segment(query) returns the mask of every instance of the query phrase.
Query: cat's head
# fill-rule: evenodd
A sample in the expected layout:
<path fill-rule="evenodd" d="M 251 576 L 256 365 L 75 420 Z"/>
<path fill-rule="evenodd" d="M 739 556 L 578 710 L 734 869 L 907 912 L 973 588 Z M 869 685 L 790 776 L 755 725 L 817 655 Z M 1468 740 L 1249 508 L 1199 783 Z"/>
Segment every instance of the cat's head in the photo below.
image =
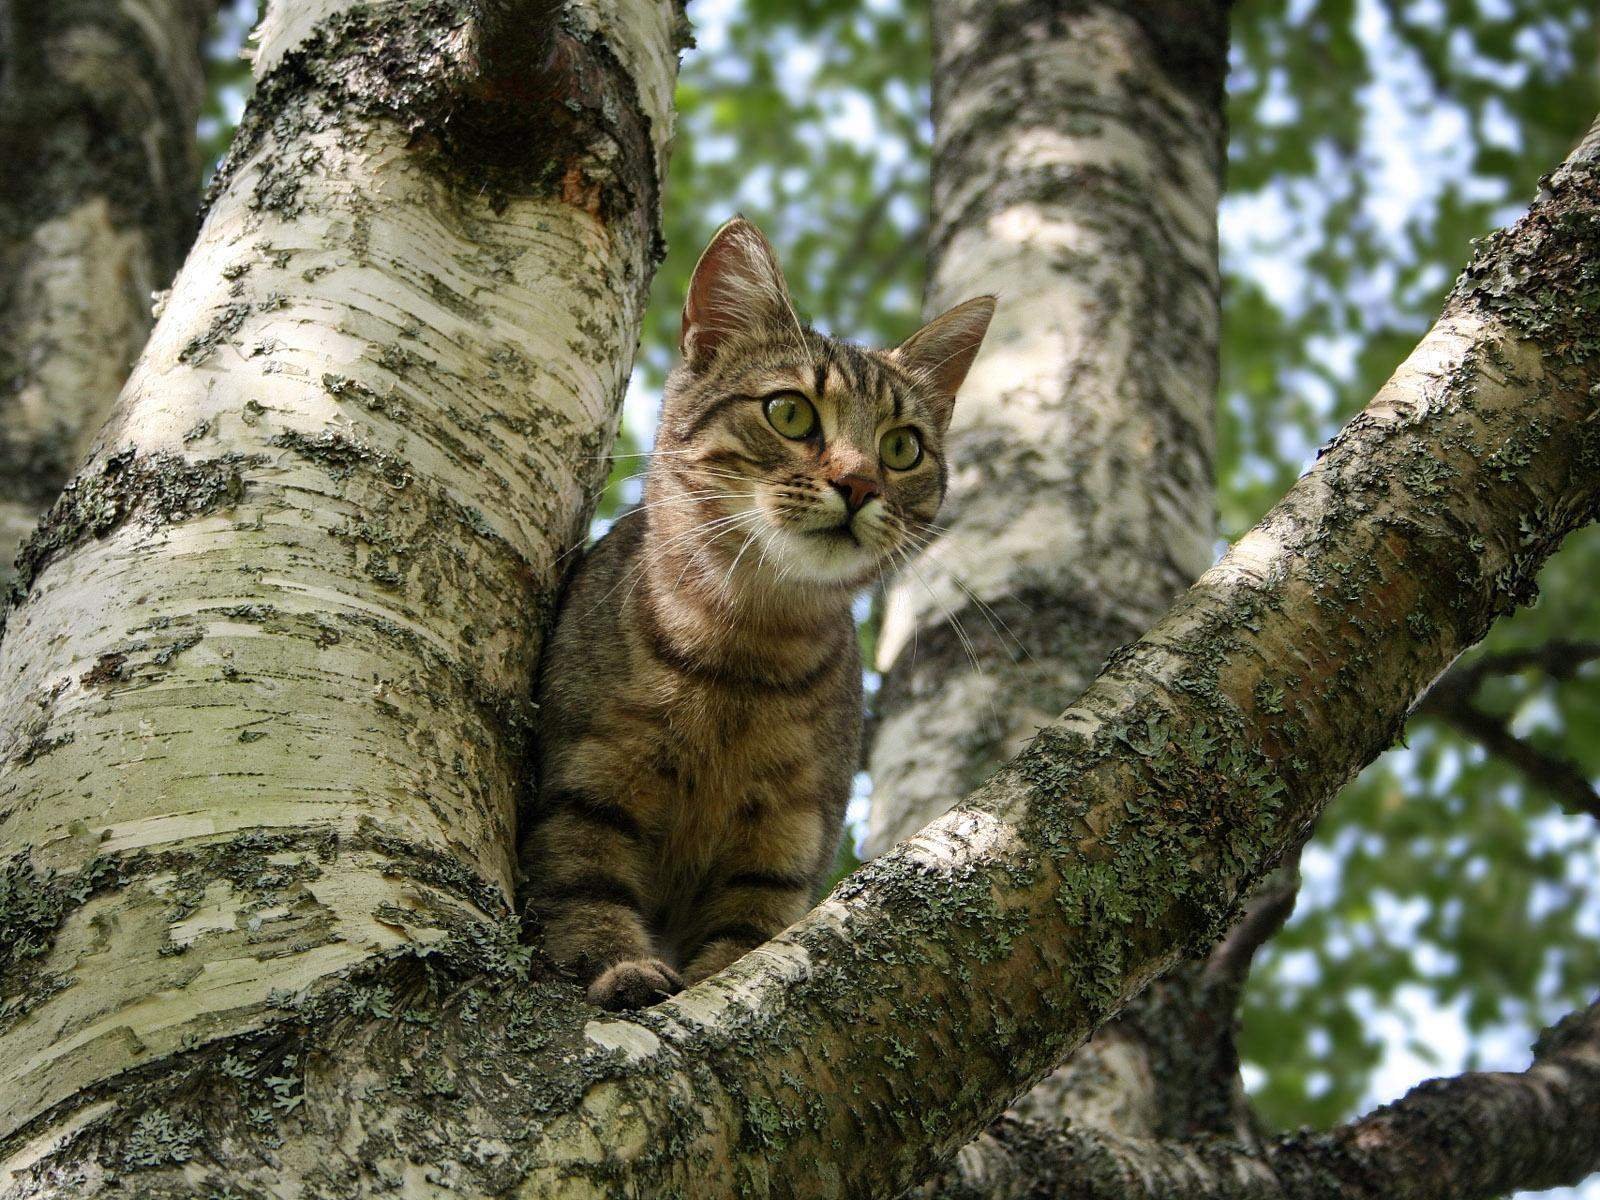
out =
<path fill-rule="evenodd" d="M 980 296 L 948 310 L 892 350 L 871 350 L 831 339 L 801 325 L 773 250 L 756 226 L 737 218 L 720 228 L 700 257 L 685 300 L 681 338 L 682 364 L 669 376 L 652 472 L 655 527 L 671 527 L 703 556 L 771 578 L 835 588 L 858 588 L 922 541 L 944 497 L 947 474 L 944 445 L 956 395 L 980 347 L 993 311 L 994 297 Z"/>

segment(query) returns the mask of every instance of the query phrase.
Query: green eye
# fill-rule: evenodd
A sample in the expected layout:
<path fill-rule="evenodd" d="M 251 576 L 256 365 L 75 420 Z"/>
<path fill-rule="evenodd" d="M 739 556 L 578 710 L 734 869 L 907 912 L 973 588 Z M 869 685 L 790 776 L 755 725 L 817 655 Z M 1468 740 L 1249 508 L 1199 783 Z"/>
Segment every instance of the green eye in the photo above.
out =
<path fill-rule="evenodd" d="M 765 412 L 770 424 L 783 436 L 793 439 L 804 439 L 813 432 L 817 424 L 817 414 L 810 401 L 797 392 L 782 392 L 769 397 L 765 403 Z"/>
<path fill-rule="evenodd" d="M 912 469 L 921 462 L 923 455 L 922 445 L 916 431 L 910 427 L 899 427 L 885 433 L 880 441 L 880 456 L 883 463 L 890 468 L 903 471 Z"/>

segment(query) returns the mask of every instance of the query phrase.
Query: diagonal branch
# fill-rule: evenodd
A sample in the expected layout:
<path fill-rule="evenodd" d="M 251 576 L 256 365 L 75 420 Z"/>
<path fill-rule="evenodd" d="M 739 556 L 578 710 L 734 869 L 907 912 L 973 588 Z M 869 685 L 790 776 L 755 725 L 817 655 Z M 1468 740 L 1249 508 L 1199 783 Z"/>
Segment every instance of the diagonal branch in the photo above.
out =
<path fill-rule="evenodd" d="M 1471 662 L 1447 673 L 1436 686 L 1447 686 L 1471 693 L 1489 676 L 1513 674 L 1530 669 L 1539 669 L 1556 680 L 1565 681 L 1575 678 L 1582 667 L 1600 658 L 1600 642 L 1557 638 L 1538 645 L 1476 656 Z"/>
<path fill-rule="evenodd" d="M 1196 1200 L 1482 1200 L 1512 1191 L 1577 1184 L 1600 1165 L 1600 1007 L 1599 1001 L 1547 1032 L 1535 1048 L 1534 1064 L 1521 1073 L 1477 1072 L 1424 1083 L 1396 1102 L 1326 1133 L 1288 1133 L 1253 1151 L 1223 1139 L 1154 1141 L 1119 1137 L 1104 1132 L 1053 1128 L 1030 1122 L 1000 1121 L 961 1153 L 945 1172 L 907 1195 L 916 1200 L 1154 1200 L 1175 1195 Z"/>
<path fill-rule="evenodd" d="M 1497 619 L 1532 597 L 1534 574 L 1569 532 L 1593 520 L 1600 505 L 1600 348 L 1592 340 L 1600 310 L 1600 123 L 1518 224 L 1483 241 L 1433 330 L 1295 488 L 1140 641 L 1117 656 L 1082 699 L 959 806 L 851 876 L 811 915 L 716 978 L 646 1013 L 593 1024 L 587 1036 L 608 1065 L 550 1128 L 553 1154 L 526 1176 L 525 1195 L 558 1195 L 584 1177 L 596 1194 L 623 1176 L 637 1192 L 692 1188 L 699 1197 L 759 1193 L 797 1197 L 897 1195 L 958 1149 L 1146 985 L 1212 941 L 1234 917 L 1244 894 L 1295 846 L 1339 788 L 1395 739 L 1418 695 Z M 1539 1116 L 1538 1155 L 1593 1136 L 1594 1119 L 1565 1057 L 1508 1088 L 1471 1076 L 1455 1106 L 1411 1104 L 1373 1116 L 1343 1148 L 1353 1154 L 1392 1145 L 1395 1163 L 1432 1137 L 1463 1138 L 1508 1105 Z M 576 1158 L 569 1148 L 599 1121 L 650 1130 L 630 1151 L 609 1143 Z M 1514 1152 L 1506 1177 L 1544 1179 L 1547 1166 Z M 1451 1168 L 1473 1188 L 1470 1163 Z"/>
<path fill-rule="evenodd" d="M 1538 647 L 1485 656 L 1462 668 L 1449 672 L 1432 687 L 1415 711 L 1439 718 L 1464 736 L 1481 744 L 1484 749 L 1523 773 L 1534 784 L 1552 794 L 1567 811 L 1600 818 L 1600 794 L 1578 762 L 1559 752 L 1543 749 L 1512 732 L 1507 718 L 1487 711 L 1475 702 L 1476 690 L 1489 675 L 1513 673 L 1533 667 L 1542 669 L 1556 679 L 1571 679 L 1584 664 L 1600 657 L 1600 643 L 1554 640 Z"/>
<path fill-rule="evenodd" d="M 1264 944 L 1280 931 L 1295 909 L 1300 884 L 1299 851 L 1295 851 L 1262 885 L 1246 904 L 1240 917 L 1213 949 L 1203 965 L 1202 978 L 1215 989 L 1228 992 L 1235 1001 L 1247 978 L 1255 956 Z M 1235 1005 L 1230 999 L 1225 1011 L 1231 1016 Z"/>
<path fill-rule="evenodd" d="M 898 1195 L 937 1167 L 1153 980 L 1211 944 L 1349 778 L 1393 741 L 1420 692 L 1500 616 L 1531 597 L 1534 575 L 1564 537 L 1600 511 L 1600 126 L 1519 223 L 1482 243 L 1433 331 L 1285 499 L 1067 711 L 960 805 L 843 882 L 813 913 L 718 976 L 645 1013 L 602 1016 L 557 983 L 473 990 L 416 1023 L 393 1019 L 387 988 L 339 996 L 326 977 L 346 964 L 416 976 L 416 960 L 463 953 L 506 978 L 523 955 L 468 909 L 494 909 L 504 886 L 515 723 L 480 687 L 532 657 L 535 578 L 552 584 L 554 458 L 500 459 L 518 486 L 501 487 L 468 456 L 398 457 L 423 438 L 331 379 L 327 402 L 290 376 L 210 366 L 209 354 L 251 320 L 268 321 L 299 358 L 380 379 L 366 342 L 331 326 L 324 290 L 227 318 L 203 337 L 175 328 L 165 339 L 168 389 L 130 389 L 129 409 L 217 413 L 242 454 L 207 473 L 168 450 L 106 462 L 84 494 L 129 515 L 112 531 L 85 515 L 57 545 L 1 651 L 16 736 L 0 784 L 19 797 L 6 832 L 96 858 L 72 884 L 34 880 L 52 930 L 30 968 L 47 985 L 71 970 L 78 981 L 44 1004 L 105 998 L 92 1027 L 58 1050 L 54 1012 L 41 1008 L 1 1037 L 30 1039 L 31 1099 L 7 1095 L 15 1155 L 93 1155 L 98 1178 L 170 1135 L 142 1193 L 195 1191 L 197 1159 L 239 1144 L 276 1177 L 280 1161 L 325 1166 L 342 1156 L 437 1191 L 478 1163 L 495 1174 L 482 1193 L 523 1196 L 865 1197 Z M 290 831 L 326 829 L 302 878 L 330 938 L 286 945 L 264 970 L 304 988 L 292 1011 L 264 984 L 262 949 L 243 937 L 137 959 L 137 1009 L 98 980 L 103 941 L 136 924 L 168 934 L 173 894 L 122 880 L 116 864 L 182 877 L 195 812 L 231 816 L 217 794 L 247 786 L 243 812 Z M 552 280 L 604 279 L 611 294 L 648 273 L 629 220 L 598 229 L 571 200 L 537 191 L 455 223 L 458 272 L 484 270 L 479 236 L 541 233 L 520 282 L 457 293 L 420 268 L 364 340 L 425 308 L 425 348 L 449 374 L 407 393 L 406 419 L 445 434 L 441 404 L 518 329 L 499 304 L 537 305 Z M 1473 1146 L 1500 1112 L 1537 1120 L 1501 1177 L 1541 1181 L 1577 1136 L 1593 1144 L 1588 1017 L 1549 1038 L 1538 1065 L 1512 1088 L 1475 1075 L 1444 1105 L 1405 1104 L 1373 1116 L 1340 1151 L 1392 1163 L 1426 1196 L 1437 1172 L 1476 1189 L 1479 1166 L 1410 1157 L 1431 1145 Z M 231 1093 L 127 1069 L 136 1053 L 201 1064 L 270 1022 L 269 1041 L 339 1034 L 294 1059 L 304 1091 L 267 1141 L 216 1118 Z M 415 141 L 387 116 L 362 116 L 325 132 L 314 200 L 330 216 L 355 197 L 444 205 L 464 193 L 452 160 L 408 171 Z M 281 520 L 297 506 L 436 529 L 438 553 L 415 564 L 431 589 L 408 610 L 383 608 L 371 579 L 388 561 L 344 554 L 329 521 Z M 272 676 L 283 745 L 268 798 L 229 773 L 251 746 L 219 710 L 221 664 Z M 114 688 L 109 700 L 52 687 L 68 660 L 83 690 L 120 668 L 97 655 L 154 632 L 127 572 L 143 564 L 150 594 L 194 571 L 158 651 L 139 665 L 168 682 Z M 133 767 L 146 771 L 140 857 L 66 825 L 81 797 L 126 796 Z M 121 760 L 86 786 L 76 768 L 161 703 L 174 705 L 157 771 Z M 145 1121 L 120 1158 L 94 1137 L 21 1127 L 58 1100 Z M 275 594 L 272 610 L 217 594 L 265 552 L 275 580 L 318 565 L 329 584 L 310 597 Z M 637 309 L 623 309 L 587 362 L 596 428 L 637 330 Z M 392 767 L 441 727 L 470 756 L 397 781 Z M 225 869 L 252 886 L 285 848 L 254 826 Z M 664 11 L 634 9 L 633 41 L 668 79 Z M 341 245 L 330 255 L 350 297 L 371 297 L 366 261 Z M 313 64 L 341 82 L 374 54 L 347 39 Z M 285 701 L 301 695 L 356 728 L 334 742 Z M 308 605 L 301 642 L 253 635 L 293 602 Z M 322 609 L 359 602 L 361 617 L 330 642 L 311 635 Z M 223 296 L 220 249 L 184 278 L 199 297 Z M 327 828 L 328 785 L 371 766 L 331 807 L 372 819 Z M 396 1131 L 422 1130 L 429 1166 L 392 1159 Z M 410 661 L 414 680 L 380 676 L 369 703 L 352 704 L 352 681 Z M 127 613 L 98 643 L 71 627 L 118 603 Z M 225 204 L 207 222 L 210 237 L 263 238 L 276 226 L 227 225 Z M 226 995 L 200 961 L 243 964 L 241 993 Z M 391 30 L 415 13 L 397 4 L 355 14 Z M 332 423 L 342 404 L 372 426 L 358 443 Z M 446 549 L 460 528 L 480 538 L 464 567 Z M 452 24 L 423 29 L 422 47 L 455 45 Z M 272 504 L 266 525 L 216 509 Z M 493 342 L 457 315 L 487 306 Z M 260 246 L 260 281 L 292 282 Z M 588 259 L 547 257 L 566 244 L 593 248 Z"/>

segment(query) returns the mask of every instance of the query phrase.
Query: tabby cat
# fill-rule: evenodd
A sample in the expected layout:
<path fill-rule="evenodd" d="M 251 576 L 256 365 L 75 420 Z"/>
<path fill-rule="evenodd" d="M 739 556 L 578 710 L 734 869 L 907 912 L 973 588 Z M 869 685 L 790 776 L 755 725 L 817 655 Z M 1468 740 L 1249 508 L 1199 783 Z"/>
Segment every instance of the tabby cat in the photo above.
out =
<path fill-rule="evenodd" d="M 643 499 L 591 549 L 569 585 L 538 683 L 540 787 L 522 849 L 529 915 L 541 925 L 548 953 L 580 976 L 593 1003 L 612 1009 L 640 1007 L 716 972 L 793 922 L 810 907 L 833 862 L 858 753 L 863 697 L 851 597 L 923 539 L 946 490 L 943 440 L 956 395 L 987 330 L 994 298 L 972 299 L 940 316 L 893 350 L 868 350 L 828 338 L 799 323 L 772 247 L 752 224 L 737 218 L 718 230 L 695 269 L 683 311 L 680 366 L 670 375 Z"/>

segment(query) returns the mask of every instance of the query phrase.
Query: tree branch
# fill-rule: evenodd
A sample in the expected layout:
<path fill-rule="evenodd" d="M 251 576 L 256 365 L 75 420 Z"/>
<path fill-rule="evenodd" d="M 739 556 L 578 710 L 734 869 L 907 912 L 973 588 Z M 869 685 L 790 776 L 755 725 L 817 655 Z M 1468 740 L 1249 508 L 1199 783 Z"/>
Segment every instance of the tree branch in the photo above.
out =
<path fill-rule="evenodd" d="M 627 284 L 648 275 L 646 245 L 531 177 L 504 212 L 391 116 L 387 94 L 333 126 L 283 120 L 258 132 L 264 163 L 314 138 L 321 163 L 289 181 L 235 169 L 187 288 L 187 323 L 165 318 L 118 430 L 143 450 L 107 457 L 54 524 L 45 568 L 0 650 L 7 831 L 82 872 L 65 882 L 16 874 L 37 1006 L 4 1031 L 0 1063 L 30 1088 L 2 1087 L 8 1153 L 86 1195 L 128 1190 L 115 1172 L 137 1166 L 144 1195 L 196 1190 L 203 1151 L 271 1191 L 292 1162 L 309 1190 L 386 1177 L 437 1189 L 470 1174 L 483 1193 L 582 1200 L 604 1196 L 893 1196 L 927 1175 L 1150 982 L 1211 944 L 1343 784 L 1393 740 L 1426 684 L 1530 593 L 1542 561 L 1600 507 L 1599 128 L 1520 223 L 1482 243 L 1434 330 L 1284 500 L 1071 707 L 959 806 L 846 880 L 813 913 L 715 978 L 641 1014 L 599 1014 L 561 982 L 520 979 L 527 954 L 484 916 L 504 896 L 521 714 L 504 698 L 536 653 L 535 612 L 577 503 L 570 467 L 594 441 L 539 442 L 549 413 L 604 437 L 638 325 Z M 1414 1105 L 1372 1120 L 1349 1153 L 1478 1136 L 1481 1118 L 1516 1101 L 1489 1086 L 1442 1107 Z M 1560 1106 L 1584 1113 L 1586 1052 L 1536 1071 L 1521 1107 L 1542 1119 L 1521 1165 L 1539 1179 Z M 322 51 L 320 86 L 337 94 L 417 12 L 397 3 Z M 465 961 L 517 986 L 461 988 L 461 1001 L 395 1017 L 421 959 Z M 331 279 L 278 261 L 289 232 L 267 200 L 311 209 Z M 635 5 L 612 33 L 650 55 L 656 95 L 667 94 L 666 11 Z M 252 1126 L 231 1076 L 265 1072 L 289 1112 Z M 595 306 L 562 302 L 541 322 L 554 282 L 611 297 L 611 325 L 591 342 Z M 564 368 L 547 407 L 511 368 L 525 355 Z M 217 458 L 187 459 L 182 434 L 192 415 L 218 421 Z M 245 917 L 269 919 L 292 884 L 295 920 L 266 952 Z M 529 453 L 445 453 L 491 423 Z M 421 47 L 454 47 L 455 26 L 430 4 Z M 271 333 L 261 364 L 211 353 Z M 266 779 L 248 769 L 261 738 L 280 747 Z M 513 239 L 509 283 L 482 239 Z M 241 312 L 223 269 L 251 262 Z M 1583 1026 L 1552 1040 L 1548 1055 L 1588 1040 Z M 425 353 L 395 360 L 408 331 Z M 106 754 L 139 730 L 138 754 Z"/>
<path fill-rule="evenodd" d="M 1033 1122 L 1000 1121 L 957 1156 L 949 1168 L 907 1197 L 921 1200 L 1153 1200 L 1178 1195 L 1195 1200 L 1478 1200 L 1516 1191 L 1576 1184 L 1600 1166 L 1600 1005 L 1600 1001 L 1547 1031 L 1535 1048 L 1534 1063 L 1523 1073 L 1480 1072 L 1426 1082 L 1396 1102 L 1327 1133 L 1300 1132 L 1275 1138 L 1256 1151 L 1222 1139 L 1156 1141 L 1118 1137 L 1100 1131 L 1052 1128 Z"/>
<path fill-rule="evenodd" d="M 1235 998 L 1246 982 L 1255 955 L 1263 945 L 1280 931 L 1294 911 L 1300 884 L 1298 866 L 1300 854 L 1297 850 L 1262 885 L 1245 905 L 1242 914 L 1205 960 L 1202 978 L 1214 988 L 1230 988 Z M 1230 1015 L 1234 1006 L 1230 1001 L 1228 1008 Z"/>
<path fill-rule="evenodd" d="M 1416 712 L 1438 718 L 1524 774 L 1535 785 L 1549 792 L 1566 811 L 1600 818 L 1600 794 L 1580 764 L 1562 753 L 1542 749 L 1512 732 L 1507 718 L 1485 710 L 1475 702 L 1476 691 L 1486 677 L 1540 668 L 1557 680 L 1571 680 L 1583 665 L 1600 657 L 1600 643 L 1554 640 L 1540 646 L 1484 656 L 1441 677 L 1420 702 Z"/>
<path fill-rule="evenodd" d="M 1213 940 L 1232 919 L 1244 893 L 1298 843 L 1336 791 L 1395 738 L 1418 694 L 1498 617 L 1531 598 L 1534 574 L 1567 533 L 1593 519 L 1600 504 L 1599 353 L 1589 349 L 1600 303 L 1588 278 L 1600 251 L 1600 125 L 1518 224 L 1483 241 L 1434 329 L 1273 512 L 1212 568 L 1150 633 L 1118 656 L 1078 702 L 962 804 L 850 877 L 811 915 L 716 978 L 646 1013 L 604 1021 L 591 1040 L 624 1055 L 550 1131 L 568 1149 L 594 1121 L 633 1121 L 652 1132 L 634 1151 L 555 1157 L 527 1177 L 527 1195 L 553 1195 L 581 1174 L 597 1187 L 622 1173 L 641 1190 L 694 1184 L 702 1197 L 736 1194 L 756 1172 L 767 1195 L 896 1195 L 982 1130 L 999 1108 L 1053 1067 L 1147 984 Z M 1540 1114 L 1539 1156 L 1558 1157 L 1556 1107 L 1588 1103 L 1565 1057 L 1508 1089 L 1474 1076 L 1443 1106 L 1417 1100 L 1371 1117 L 1342 1151 L 1386 1151 L 1396 1163 L 1512 1108 Z M 691 1077 L 714 1085 L 690 1120 L 682 1110 Z M 1522 1155 L 1515 1170 L 1543 1180 L 1549 1168 Z M 1476 1188 L 1472 1164 L 1456 1164 L 1449 1177 Z"/>
<path fill-rule="evenodd" d="M 1476 656 L 1470 662 L 1447 673 L 1433 691 L 1440 686 L 1461 690 L 1471 695 L 1488 676 L 1513 674 L 1536 667 L 1558 681 L 1567 681 L 1575 677 L 1585 665 L 1600 658 L 1600 642 L 1562 639 L 1552 639 L 1539 645 Z"/>

